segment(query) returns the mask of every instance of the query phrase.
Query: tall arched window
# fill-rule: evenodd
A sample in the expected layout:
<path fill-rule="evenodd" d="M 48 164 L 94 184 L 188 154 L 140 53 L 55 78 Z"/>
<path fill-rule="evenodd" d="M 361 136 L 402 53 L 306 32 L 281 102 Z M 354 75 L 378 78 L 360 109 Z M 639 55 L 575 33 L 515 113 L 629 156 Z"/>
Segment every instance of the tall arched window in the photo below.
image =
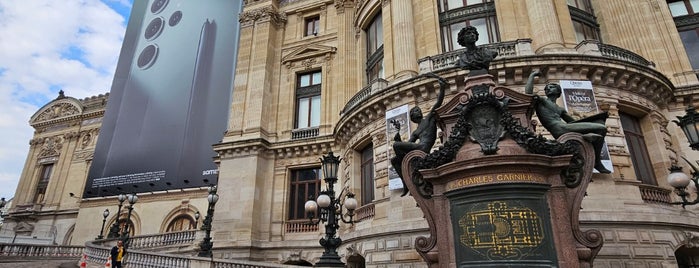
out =
<path fill-rule="evenodd" d="M 572 21 L 576 35 L 577 42 L 579 43 L 585 40 L 600 40 L 599 28 L 590 0 L 567 0 Z"/>
<path fill-rule="evenodd" d="M 364 205 L 371 203 L 374 199 L 374 180 L 375 178 L 374 173 L 374 169 L 373 144 L 369 143 L 361 152 L 361 204 Z"/>
<path fill-rule="evenodd" d="M 699 50 L 699 0 L 670 0 L 672 1 L 667 1 L 668 5 L 681 39 L 689 58 L 691 66 L 695 70 L 699 70 L 699 53 L 695 53 Z"/>
<path fill-rule="evenodd" d="M 645 184 L 652 185 L 657 185 L 657 183 L 648 151 L 641 126 L 640 120 L 632 115 L 620 112 L 619 114 L 626 142 L 637 179 Z"/>
<path fill-rule="evenodd" d="M 473 26 L 478 30 L 479 38 L 476 45 L 480 45 L 499 42 L 499 34 L 497 26 L 494 1 L 488 0 L 439 0 L 439 21 L 441 29 L 442 41 L 444 52 L 456 50 L 463 48 L 457 42 L 458 31 L 467 26 Z"/>
<path fill-rule="evenodd" d="M 380 13 L 375 16 L 365 30 L 367 45 L 367 52 L 366 71 L 368 84 L 379 78 L 384 78 L 384 66 L 383 61 L 384 57 L 383 42 L 382 14 Z"/>

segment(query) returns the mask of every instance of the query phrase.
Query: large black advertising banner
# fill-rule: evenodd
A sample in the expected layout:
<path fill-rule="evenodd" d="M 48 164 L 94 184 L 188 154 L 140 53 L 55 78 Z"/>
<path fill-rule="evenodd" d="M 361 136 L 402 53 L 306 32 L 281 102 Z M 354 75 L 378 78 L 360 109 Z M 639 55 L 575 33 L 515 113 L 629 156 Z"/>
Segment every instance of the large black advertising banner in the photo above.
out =
<path fill-rule="evenodd" d="M 218 0 L 135 0 L 133 6 L 98 141 L 83 197 L 107 196 L 122 193 L 134 193 L 203 186 L 216 183 L 217 171 L 212 159 L 216 155 L 211 146 L 218 142 L 226 128 L 236 54 L 239 25 L 237 20 L 242 1 Z"/>

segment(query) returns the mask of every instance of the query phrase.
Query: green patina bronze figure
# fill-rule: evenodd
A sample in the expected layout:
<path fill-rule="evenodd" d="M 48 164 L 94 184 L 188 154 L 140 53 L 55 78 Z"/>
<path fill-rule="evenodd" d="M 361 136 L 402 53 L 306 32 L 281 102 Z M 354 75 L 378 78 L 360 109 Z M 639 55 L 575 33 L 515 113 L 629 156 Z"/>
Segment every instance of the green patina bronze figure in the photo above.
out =
<path fill-rule="evenodd" d="M 605 123 L 608 113 L 605 112 L 578 120 L 576 120 L 569 115 L 566 110 L 556 104 L 556 100 L 561 96 L 562 92 L 560 85 L 553 83 L 548 83 L 544 89 L 547 99 L 533 94 L 533 79 L 541 73 L 537 70 L 531 73 L 525 87 L 525 93 L 534 96 L 536 114 L 542 124 L 556 139 L 566 133 L 573 132 L 583 134 L 583 137 L 593 145 L 595 152 L 595 163 L 594 168 L 601 173 L 611 173 L 611 171 L 607 170 L 602 163 L 600 157 L 604 140 L 607 130 Z"/>
<path fill-rule="evenodd" d="M 460 54 L 456 66 L 462 69 L 470 70 L 469 76 L 484 74 L 486 74 L 488 70 L 490 62 L 498 55 L 498 52 L 482 47 L 477 47 L 476 44 L 479 38 L 479 34 L 474 26 L 467 26 L 459 31 L 457 38 L 458 43 L 462 46 L 466 48 L 464 52 Z"/>
<path fill-rule="evenodd" d="M 410 110 L 410 117 L 411 121 L 418 124 L 417 128 L 412 133 L 408 141 L 402 141 L 400 135 L 400 124 L 396 122 L 392 122 L 394 127 L 398 130 L 394 138 L 393 148 L 396 156 L 391 159 L 392 164 L 401 178 L 403 179 L 401 168 L 401 164 L 403 159 L 407 153 L 414 150 L 420 150 L 428 154 L 436 141 L 437 135 L 437 120 L 435 110 L 441 106 L 444 100 L 445 92 L 448 82 L 443 78 L 432 73 L 428 73 L 421 76 L 438 79 L 440 87 L 437 100 L 430 111 L 424 117 L 421 109 L 417 105 Z M 404 187 L 403 195 L 407 194 L 408 188 Z M 405 181 L 402 182 L 405 186 Z"/>

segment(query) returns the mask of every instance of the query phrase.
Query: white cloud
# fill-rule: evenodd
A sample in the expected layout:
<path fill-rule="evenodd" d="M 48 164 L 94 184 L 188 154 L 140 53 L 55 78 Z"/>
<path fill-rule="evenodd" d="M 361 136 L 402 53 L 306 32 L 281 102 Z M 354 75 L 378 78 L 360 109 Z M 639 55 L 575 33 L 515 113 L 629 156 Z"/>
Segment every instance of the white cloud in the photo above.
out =
<path fill-rule="evenodd" d="M 69 97 L 83 98 L 105 93 L 109 91 L 126 25 L 125 18 L 100 0 L 1 0 L 0 5 L 0 117 L 0 186 L 0 197 L 13 197 L 29 148 L 28 141 L 32 138 L 33 130 L 28 124 L 29 119 L 40 107 L 56 97 L 58 89 L 63 89 Z M 116 3 L 128 8 L 131 4 L 126 0 L 104 0 L 112 4 Z"/>

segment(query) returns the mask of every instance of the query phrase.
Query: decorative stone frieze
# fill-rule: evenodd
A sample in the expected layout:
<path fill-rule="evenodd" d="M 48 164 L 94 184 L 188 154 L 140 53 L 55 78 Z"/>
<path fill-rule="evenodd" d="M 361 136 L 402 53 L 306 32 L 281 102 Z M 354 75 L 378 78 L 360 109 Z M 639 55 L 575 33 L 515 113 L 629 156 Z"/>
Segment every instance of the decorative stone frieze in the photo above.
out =
<path fill-rule="evenodd" d="M 355 7 L 355 2 L 357 1 L 349 0 L 335 0 L 334 3 L 334 5 L 336 9 L 338 14 L 340 14 L 344 13 L 345 8 L 351 8 Z"/>
<path fill-rule="evenodd" d="M 69 141 L 73 140 L 77 140 L 80 136 L 80 133 L 76 131 L 72 131 L 70 132 L 66 133 L 62 136 L 67 140 Z"/>
<path fill-rule="evenodd" d="M 86 150 L 83 150 L 77 151 L 73 154 L 72 163 L 76 163 L 83 162 L 93 159 L 94 154 L 94 150 L 88 150 L 90 149 Z"/>
<path fill-rule="evenodd" d="M 287 21 L 287 17 L 285 13 L 277 11 L 275 7 L 270 6 L 260 8 L 251 10 L 240 13 L 239 18 L 239 22 L 241 23 L 241 27 L 247 27 L 251 26 L 256 22 L 273 22 L 276 26 L 280 27 L 284 25 Z"/>
<path fill-rule="evenodd" d="M 70 103 L 58 103 L 53 105 L 49 108 L 45 110 L 36 117 L 35 122 L 47 121 L 61 117 L 66 117 L 79 114 L 81 113 L 80 108 L 75 106 Z"/>
<path fill-rule="evenodd" d="M 60 136 L 53 136 L 55 137 L 48 138 L 44 138 L 44 140 L 41 148 L 38 157 L 42 158 L 44 157 L 57 156 L 59 155 L 63 145 L 64 138 Z"/>

